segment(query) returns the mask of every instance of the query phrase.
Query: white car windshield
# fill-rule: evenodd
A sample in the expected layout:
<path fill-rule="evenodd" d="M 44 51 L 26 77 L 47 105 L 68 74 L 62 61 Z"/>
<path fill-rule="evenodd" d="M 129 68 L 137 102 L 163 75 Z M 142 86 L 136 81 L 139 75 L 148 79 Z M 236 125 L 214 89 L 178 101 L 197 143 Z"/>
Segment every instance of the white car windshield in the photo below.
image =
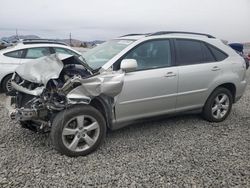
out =
<path fill-rule="evenodd" d="M 135 41 L 131 40 L 123 40 L 117 39 L 119 40 L 113 40 L 103 43 L 92 49 L 83 54 L 83 55 L 89 66 L 93 69 L 97 69 L 101 67 L 111 59 L 128 46 Z"/>

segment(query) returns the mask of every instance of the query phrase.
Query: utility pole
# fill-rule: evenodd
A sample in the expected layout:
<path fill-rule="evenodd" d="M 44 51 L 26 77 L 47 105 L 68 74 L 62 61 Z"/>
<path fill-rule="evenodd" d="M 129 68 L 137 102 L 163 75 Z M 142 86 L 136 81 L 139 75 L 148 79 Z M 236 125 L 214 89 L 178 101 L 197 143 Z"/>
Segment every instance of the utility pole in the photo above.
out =
<path fill-rule="evenodd" d="M 19 41 L 18 30 L 18 29 L 16 29 L 16 37 Z"/>
<path fill-rule="evenodd" d="M 69 40 L 70 46 L 72 46 L 72 42 L 71 33 L 70 31 Z"/>

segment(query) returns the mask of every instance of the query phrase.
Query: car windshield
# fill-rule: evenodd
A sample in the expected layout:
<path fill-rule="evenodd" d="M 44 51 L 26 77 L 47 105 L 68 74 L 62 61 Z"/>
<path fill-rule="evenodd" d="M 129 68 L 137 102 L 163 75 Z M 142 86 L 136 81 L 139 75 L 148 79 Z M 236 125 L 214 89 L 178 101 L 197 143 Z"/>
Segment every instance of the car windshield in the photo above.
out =
<path fill-rule="evenodd" d="M 111 59 L 124 49 L 134 41 L 132 40 L 112 40 L 107 42 L 106 42 L 99 45 L 98 46 L 91 49 L 85 53 L 83 55 L 89 66 L 93 69 L 97 69 L 101 67 Z"/>

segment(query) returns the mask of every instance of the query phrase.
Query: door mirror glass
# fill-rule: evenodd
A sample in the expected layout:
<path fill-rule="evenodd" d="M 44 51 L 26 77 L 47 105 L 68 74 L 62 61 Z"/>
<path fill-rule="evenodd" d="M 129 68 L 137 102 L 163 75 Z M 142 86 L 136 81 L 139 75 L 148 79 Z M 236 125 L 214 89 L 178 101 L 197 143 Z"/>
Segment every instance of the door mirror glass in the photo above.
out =
<path fill-rule="evenodd" d="M 128 72 L 135 70 L 136 70 L 136 69 L 138 65 L 137 66 L 137 61 L 134 59 L 125 59 L 121 61 L 121 63 L 120 67 L 123 71 Z"/>

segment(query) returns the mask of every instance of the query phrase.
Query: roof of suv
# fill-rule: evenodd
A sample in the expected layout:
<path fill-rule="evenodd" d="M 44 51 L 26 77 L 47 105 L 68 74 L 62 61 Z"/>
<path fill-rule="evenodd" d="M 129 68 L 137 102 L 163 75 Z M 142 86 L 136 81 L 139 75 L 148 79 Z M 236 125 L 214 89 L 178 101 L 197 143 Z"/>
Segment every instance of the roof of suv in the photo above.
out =
<path fill-rule="evenodd" d="M 236 56 L 238 57 L 238 54 L 224 42 L 220 39 L 213 37 L 212 35 L 200 33 L 187 32 L 175 31 L 165 31 L 163 32 L 150 33 L 142 34 L 131 34 L 123 36 L 116 38 L 116 40 L 132 40 L 133 42 L 109 62 L 106 64 L 102 66 L 103 71 L 108 69 L 115 62 L 119 59 L 121 54 L 130 50 L 139 44 L 146 41 L 154 39 L 166 39 L 173 38 L 186 39 L 202 41 L 211 45 L 217 48 L 225 53 L 231 57 Z"/>
<path fill-rule="evenodd" d="M 119 39 L 137 40 L 142 39 L 140 38 L 151 37 L 156 38 L 164 36 L 165 37 L 173 38 L 174 37 L 181 37 L 185 36 L 185 38 L 196 38 L 198 39 L 203 38 L 215 39 L 215 37 L 209 34 L 199 33 L 190 32 L 174 31 L 160 31 L 158 32 L 153 33 L 139 34 L 130 34 L 119 37 Z"/>

